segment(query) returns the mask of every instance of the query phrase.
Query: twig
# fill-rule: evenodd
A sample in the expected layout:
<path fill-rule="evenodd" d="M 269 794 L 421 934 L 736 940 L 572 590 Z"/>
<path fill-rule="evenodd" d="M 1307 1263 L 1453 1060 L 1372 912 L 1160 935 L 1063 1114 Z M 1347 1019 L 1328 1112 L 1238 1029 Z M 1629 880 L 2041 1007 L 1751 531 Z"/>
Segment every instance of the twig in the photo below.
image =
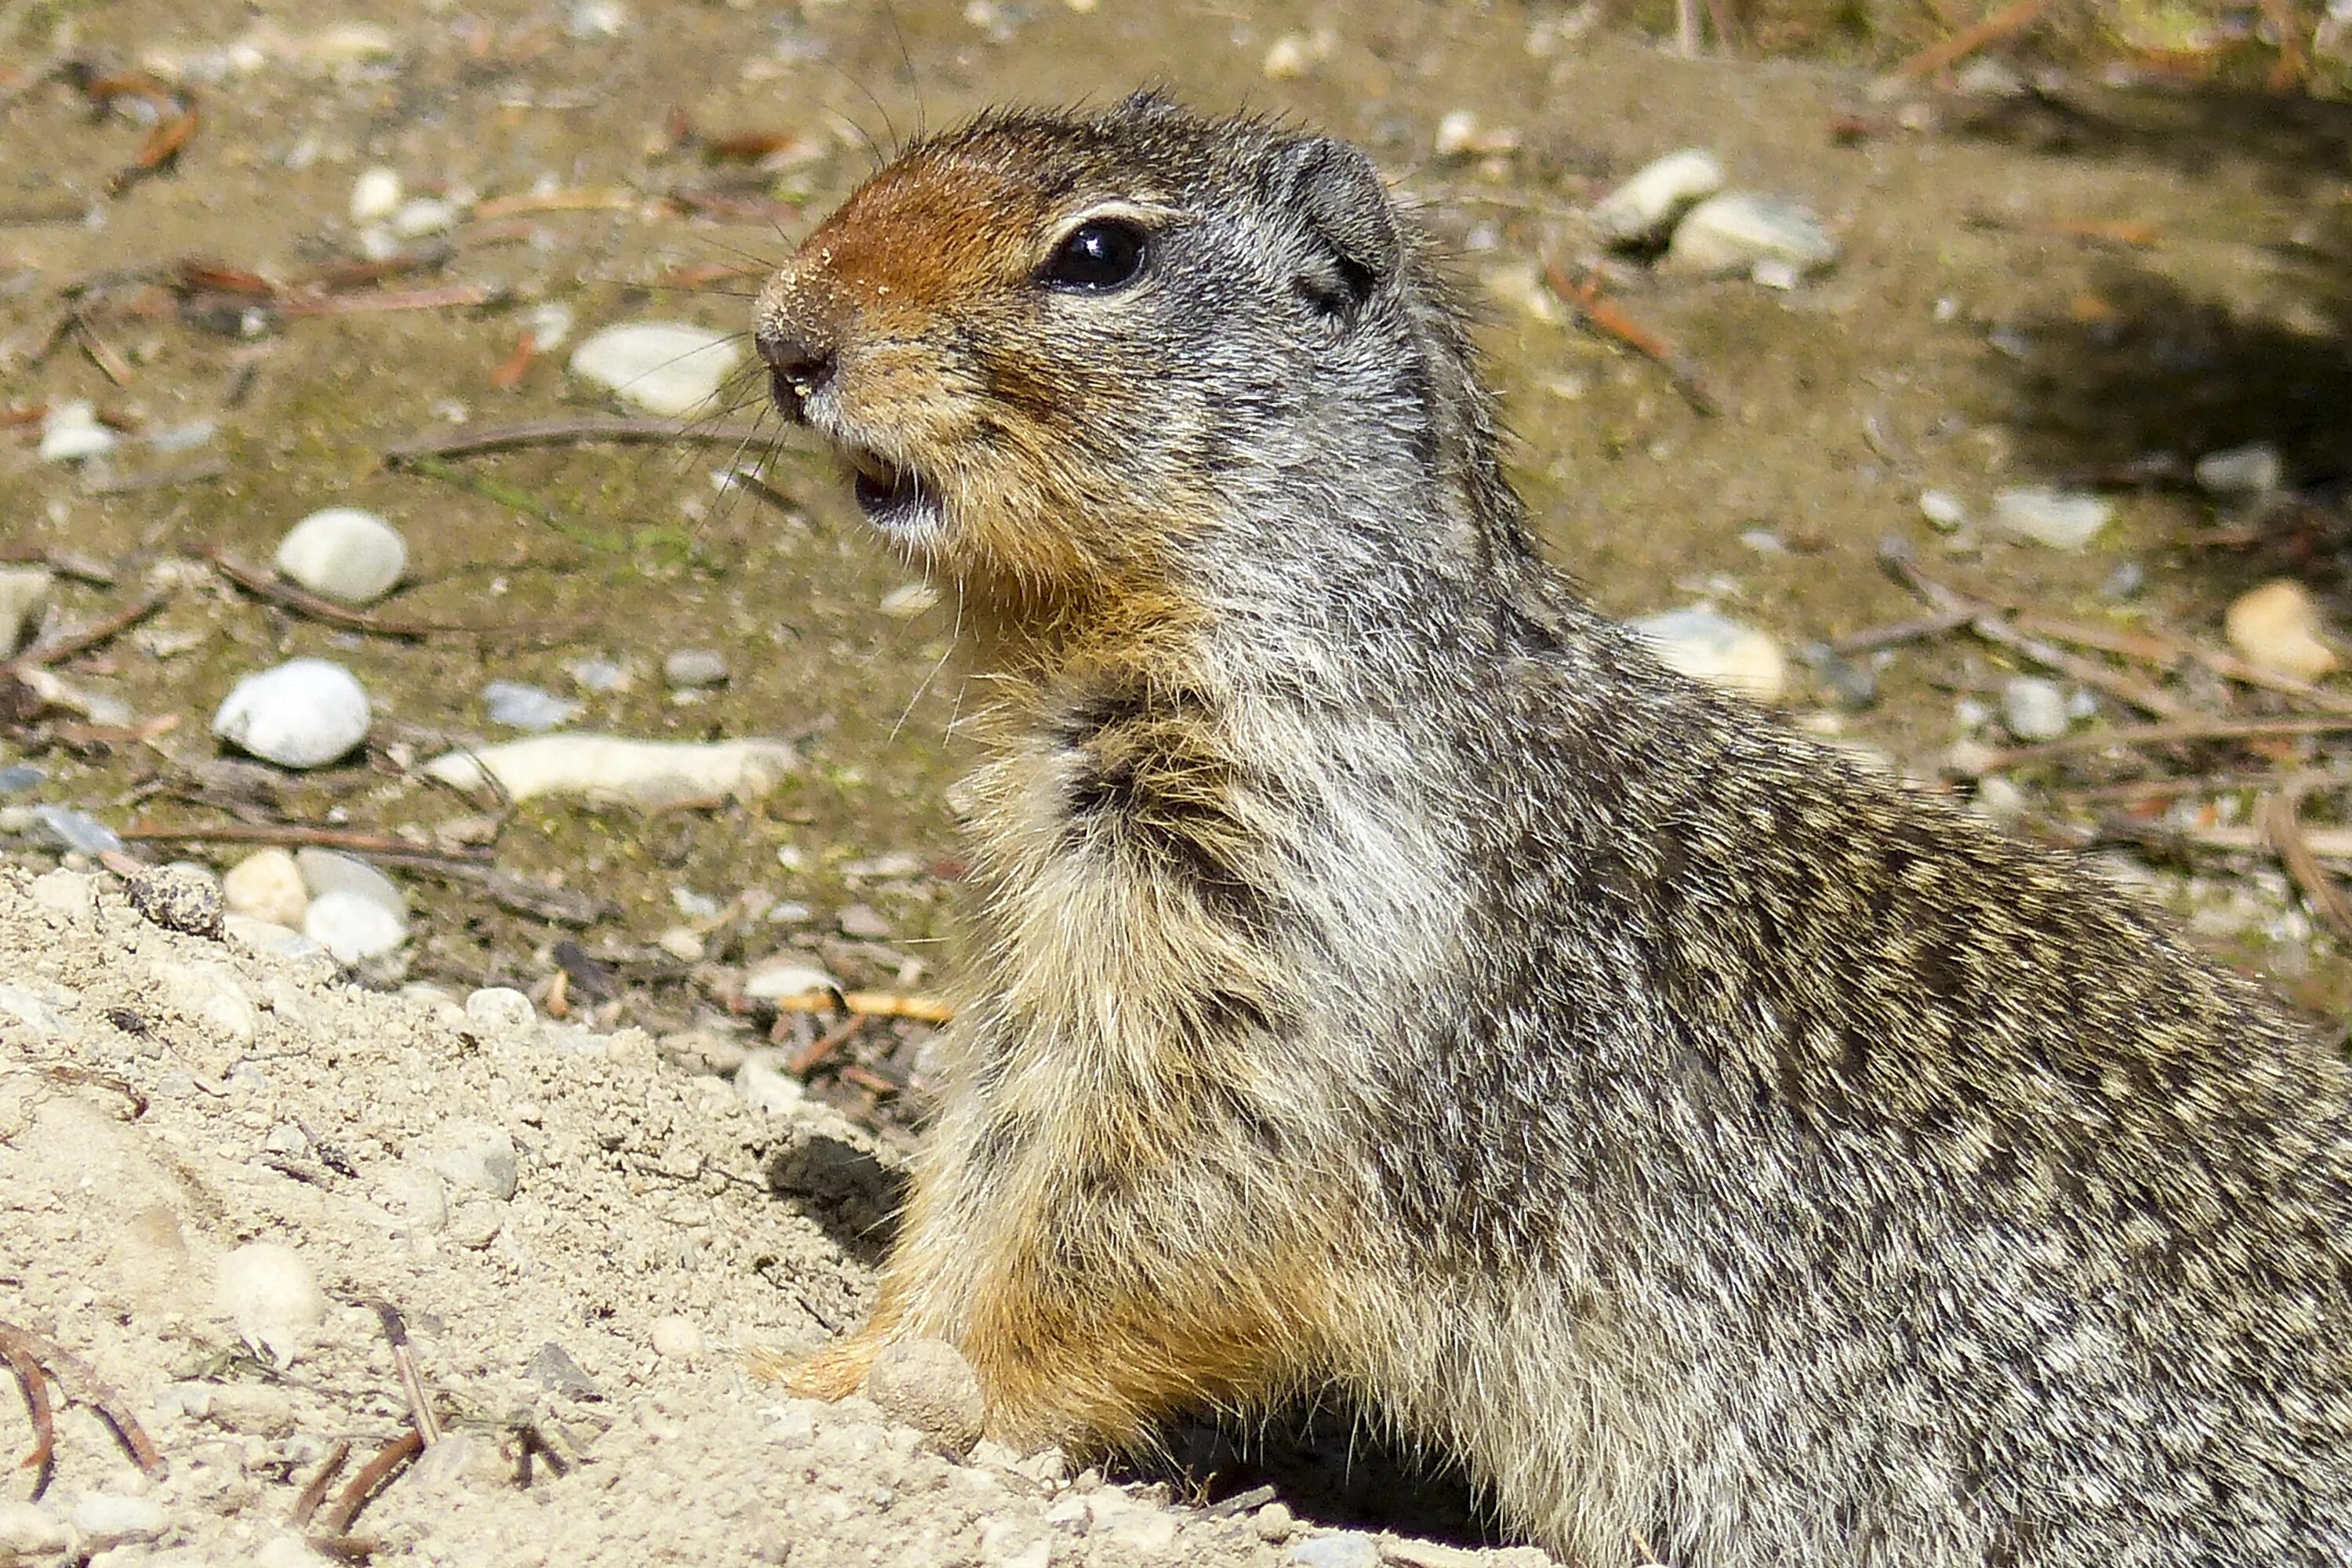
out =
<path fill-rule="evenodd" d="M 898 1018 L 942 1025 L 954 1017 L 954 1007 L 943 999 L 919 995 L 866 991 L 836 994 L 830 991 L 818 991 L 776 998 L 772 1004 L 779 1011 L 820 1012 L 838 1010 L 871 1017 Z"/>
<path fill-rule="evenodd" d="M 26 649 L 12 659 L 0 663 L 0 668 L 24 668 L 44 667 L 74 658 L 109 641 L 156 613 L 169 600 L 169 594 L 160 591 L 151 594 L 113 616 L 92 626 Z"/>
<path fill-rule="evenodd" d="M 425 1447 L 439 1440 L 442 1430 L 430 1405 L 415 1365 L 414 1353 L 401 1313 L 388 1301 L 378 1300 L 368 1303 L 375 1312 L 392 1351 L 395 1370 L 410 1408 L 412 1420 Z"/>
<path fill-rule="evenodd" d="M 462 426 L 450 432 L 423 434 L 386 447 L 383 456 L 388 466 L 398 468 L 422 458 L 468 456 L 538 446 L 590 443 L 643 444 L 670 442 L 718 446 L 750 443 L 774 433 L 757 426 L 690 425 L 673 421 L 589 418 L 528 422 L 511 425 Z"/>
<path fill-rule="evenodd" d="M 869 1022 L 871 1015 L 851 1013 L 844 1021 L 826 1031 L 795 1052 L 786 1061 L 784 1068 L 794 1077 L 804 1079 L 818 1067 L 827 1061 Z"/>
<path fill-rule="evenodd" d="M 166 1469 L 165 1462 L 137 1421 L 122 1406 L 121 1401 L 87 1363 L 37 1331 L 0 1321 L 0 1348 L 6 1349 L 12 1367 L 19 1355 L 29 1359 L 47 1372 L 70 1401 L 89 1406 L 104 1421 L 127 1453 L 149 1477 L 161 1477 Z"/>
<path fill-rule="evenodd" d="M 37 1503 L 46 1492 L 53 1477 L 56 1443 L 54 1415 L 48 1395 L 45 1373 L 38 1360 L 27 1352 L 27 1349 L 5 1333 L 0 1333 L 0 1361 L 5 1361 L 20 1386 L 35 1436 L 35 1445 L 19 1467 L 36 1471 L 30 1499 Z"/>
<path fill-rule="evenodd" d="M 2200 719 L 2084 732 L 2026 746 L 1990 752 L 1969 766 L 1952 770 L 1952 776 L 1968 779 L 2084 752 L 2117 748 L 2138 748 L 2210 741 L 2308 736 L 2352 731 L 2352 715 L 2249 720 Z"/>
<path fill-rule="evenodd" d="M 2318 780 L 2302 774 L 2286 782 L 2265 804 L 2260 817 L 2262 830 L 2315 912 L 2342 938 L 2352 938 L 2352 906 L 2319 865 L 2299 823 L 2299 805 Z"/>
<path fill-rule="evenodd" d="M 289 317 L 342 315 L 476 307 L 501 302 L 511 291 L 482 285 L 455 284 L 431 289 L 358 294 L 333 294 L 312 298 L 290 298 L 280 300 L 275 308 Z"/>
<path fill-rule="evenodd" d="M 118 1078 L 68 1063 L 52 1063 L 42 1066 L 39 1070 L 43 1076 L 60 1083 L 100 1089 L 122 1096 L 131 1107 L 131 1120 L 136 1121 L 144 1115 L 150 1105 L 146 1096 L 129 1083 Z"/>
<path fill-rule="evenodd" d="M 1542 265 L 1546 285 L 1595 329 L 1627 345 L 1661 366 L 1695 412 L 1704 416 L 1714 416 L 1718 407 L 1696 362 L 1601 295 L 1601 280 L 1597 273 L 1580 285 L 1571 281 L 1558 260 L 1547 258 Z"/>
<path fill-rule="evenodd" d="M 1874 628 L 1833 640 L 1826 646 L 1842 657 L 1850 658 L 1944 635 L 1965 626 L 1977 617 L 1970 608 L 1963 606 L 1942 611 L 1925 616 Z"/>
<path fill-rule="evenodd" d="M 2161 719 L 2179 720 L 2189 718 L 2194 710 L 2179 700 L 2145 683 L 2023 635 L 2000 616 L 1989 612 L 1968 623 L 1977 636 L 2023 655 L 2026 658 L 2101 690 Z"/>
<path fill-rule="evenodd" d="M 385 1444 L 352 1479 L 320 1517 L 320 1533 L 331 1538 L 346 1534 L 356 1517 L 403 1469 L 422 1453 L 425 1445 L 420 1433 L 413 1427 Z"/>
<path fill-rule="evenodd" d="M 1889 75 L 1895 80 L 1917 79 L 1938 73 L 1987 46 L 2023 31 L 2034 23 L 2050 5 L 2052 0 L 2013 0 L 2012 4 L 1897 65 Z"/>
<path fill-rule="evenodd" d="M 306 1528 L 325 1499 L 328 1489 L 345 1467 L 352 1449 L 349 1439 L 339 1439 L 330 1450 L 310 1479 L 298 1497 L 289 1516 L 289 1521 L 298 1531 Z"/>
<path fill-rule="evenodd" d="M 486 848 L 434 849 L 395 838 L 352 830 L 320 827 L 296 823 L 272 824 L 238 823 L 183 829 L 132 825 L 118 835 L 127 842 L 184 843 L 231 843 L 284 847 L 310 847 L 334 848 L 362 857 L 469 868 L 492 865 L 493 853 Z"/>
<path fill-rule="evenodd" d="M 395 620 L 343 606 L 311 592 L 242 564 L 218 547 L 208 547 L 200 552 L 201 556 L 240 589 L 299 615 L 348 629 L 399 638 L 422 638 L 436 635 L 467 634 L 477 629 L 460 625 Z"/>

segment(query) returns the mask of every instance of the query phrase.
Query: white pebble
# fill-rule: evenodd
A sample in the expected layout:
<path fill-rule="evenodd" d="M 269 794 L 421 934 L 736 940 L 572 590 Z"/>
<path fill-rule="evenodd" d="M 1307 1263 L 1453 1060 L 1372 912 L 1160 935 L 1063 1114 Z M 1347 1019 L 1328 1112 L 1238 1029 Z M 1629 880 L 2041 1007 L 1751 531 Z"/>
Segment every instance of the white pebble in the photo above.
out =
<path fill-rule="evenodd" d="M 653 809 L 724 798 L 752 799 L 768 793 L 798 765 L 793 749 L 782 742 L 666 742 L 575 733 L 539 737 L 446 754 L 425 765 L 426 775 L 463 790 L 481 789 L 493 778 L 509 799 L 520 801 L 548 794 L 572 794 Z"/>
<path fill-rule="evenodd" d="M 1998 526 L 2011 534 L 2059 549 L 2078 551 L 2089 543 L 2113 514 L 2111 503 L 2099 496 L 2036 486 L 2005 488 L 1993 498 L 1993 518 Z"/>
<path fill-rule="evenodd" d="M 918 1428 L 947 1452 L 958 1456 L 969 1453 L 981 1437 L 985 1409 L 983 1394 L 974 1371 L 958 1349 L 942 1339 L 919 1338 L 893 1342 L 877 1356 L 866 1380 L 865 1392 L 890 1420 Z"/>
<path fill-rule="evenodd" d="M 2284 479 L 2284 458 L 2276 447 L 2267 443 L 2255 443 L 2207 454 L 2195 464 L 2194 477 L 2202 489 L 2216 494 L 2262 495 L 2278 489 Z"/>
<path fill-rule="evenodd" d="M 373 718 L 368 698 L 357 679 L 338 664 L 305 657 L 240 679 L 223 702 L 213 720 L 213 733 L 257 757 L 294 770 L 318 767 L 344 756 L 363 741 Z"/>
<path fill-rule="evenodd" d="M 447 201 L 431 197 L 417 197 L 404 203 L 389 216 L 388 226 L 393 233 L 404 238 L 416 238 L 447 231 L 456 226 L 460 216 L 457 208 Z"/>
<path fill-rule="evenodd" d="M 551 353 L 570 338 L 575 324 L 574 313 L 569 306 L 556 301 L 549 301 L 534 307 L 525 314 L 524 321 L 534 348 L 541 353 Z"/>
<path fill-rule="evenodd" d="M 1301 1568 L 1380 1568 L 1380 1553 L 1373 1538 L 1350 1531 L 1318 1536 L 1291 1547 L 1286 1561 Z"/>
<path fill-rule="evenodd" d="M 1730 620 L 1706 606 L 1695 606 L 1658 614 L 1632 623 L 1633 629 L 1645 639 L 1663 662 L 1683 674 L 1763 703 L 1776 700 L 1786 688 L 1786 658 L 1777 644 L 1768 634 Z"/>
<path fill-rule="evenodd" d="M 768 1115 L 790 1115 L 805 1100 L 805 1089 L 800 1081 L 758 1054 L 748 1057 L 737 1069 L 733 1080 L 740 1094 L 751 1108 Z"/>
<path fill-rule="evenodd" d="M 647 322 L 609 327 L 591 336 L 575 350 L 570 364 L 573 373 L 655 414 L 681 418 L 706 408 L 736 364 L 741 352 L 726 334 L 683 324 Z"/>
<path fill-rule="evenodd" d="M 353 224 L 362 226 L 378 223 L 389 217 L 401 205 L 404 198 L 403 181 L 395 170 L 382 165 L 364 170 L 355 181 L 350 200 L 349 216 Z"/>
<path fill-rule="evenodd" d="M 534 1023 L 537 1016 L 531 1001 L 525 994 L 510 987 L 492 986 L 475 989 L 465 998 L 464 1010 L 468 1020 L 489 1028 L 510 1031 L 527 1028 Z"/>
<path fill-rule="evenodd" d="M 1609 245 L 1647 244 L 1663 237 L 1674 221 L 1693 205 L 1721 190 L 1726 179 L 1721 164 L 1709 150 L 1693 147 L 1669 153 L 1644 166 L 1592 208 L 1589 217 L 1599 239 Z"/>
<path fill-rule="evenodd" d="M 690 1362 L 698 1360 L 705 1352 L 706 1342 L 702 1331 L 693 1320 L 679 1314 L 667 1314 L 655 1320 L 650 1330 L 649 1342 L 656 1353 L 667 1360 Z"/>
<path fill-rule="evenodd" d="M 2040 678 L 2021 676 L 2007 681 L 2002 691 L 2002 711 L 2004 721 L 2012 735 L 2022 741 L 2034 742 L 2053 740 L 2066 733 L 2071 724 L 2067 695 L 2057 683 Z"/>
<path fill-rule="evenodd" d="M 2225 629 L 2229 641 L 2246 659 L 2275 673 L 2308 681 L 2333 672 L 2340 659 L 2324 637 L 2324 624 L 2318 605 L 2301 584 L 2282 577 L 2267 582 L 2235 600 L 2225 615 Z"/>
<path fill-rule="evenodd" d="M 488 681 L 482 690 L 486 713 L 492 722 L 531 732 L 543 732 L 572 722 L 584 711 L 584 704 L 576 700 L 563 698 L 533 684 L 504 679 Z"/>
<path fill-rule="evenodd" d="M 42 567 L 0 568 L 0 659 L 7 658 L 30 643 L 39 632 L 47 613 L 53 584 L 52 573 Z"/>
<path fill-rule="evenodd" d="M 334 890 L 314 897 L 306 908 L 300 926 L 301 934 L 322 948 L 339 963 L 350 967 L 394 953 L 408 939 L 405 917 L 357 893 L 346 890 Z"/>
<path fill-rule="evenodd" d="M 310 1265 L 291 1247 L 278 1243 L 255 1242 L 233 1250 L 220 1260 L 215 1295 L 221 1310 L 234 1321 L 242 1340 L 282 1365 L 294 1360 L 324 1318 L 327 1303 Z"/>
<path fill-rule="evenodd" d="M 79 462 L 108 454 L 119 444 L 115 433 L 96 419 L 92 405 L 85 401 L 68 401 L 52 405 L 44 417 L 37 454 L 41 460 L 52 462 Z"/>
<path fill-rule="evenodd" d="M 1969 519 L 1965 506 L 1957 497 L 1939 489 L 1930 489 L 1921 493 L 1918 499 L 1919 510 L 1927 522 L 1940 531 L 1952 532 L 1965 526 Z"/>
<path fill-rule="evenodd" d="M 65 1551 L 71 1541 L 67 1526 L 37 1503 L 13 1499 L 0 1500 L 0 1560 L 12 1556 L 37 1557 Z"/>
<path fill-rule="evenodd" d="M 304 960 L 324 953 L 323 945 L 298 930 L 282 927 L 277 923 L 231 912 L 224 919 L 224 936 L 254 952 L 289 960 Z"/>
<path fill-rule="evenodd" d="M 730 678 L 724 657 L 712 650 L 689 648 L 673 651 L 664 660 L 664 679 L 673 689 L 692 689 L 719 686 Z"/>
<path fill-rule="evenodd" d="M 499 1203 L 512 1198 L 519 1185 L 519 1156 L 511 1136 L 494 1125 L 472 1121 L 451 1121 L 439 1125 L 411 1146 L 409 1155 L 455 1188 L 485 1195 Z"/>
<path fill-rule="evenodd" d="M 363 605 L 383 597 L 400 579 L 407 564 L 406 548 L 402 535 L 379 515 L 361 509 L 339 507 L 318 510 L 302 519 L 281 541 L 273 561 L 278 573 L 313 592 L 348 605 Z"/>
<path fill-rule="evenodd" d="M 1734 192 L 1712 195 L 1691 210 L 1676 226 L 1663 268 L 1695 276 L 1734 276 L 1750 273 L 1758 260 L 1773 259 L 1788 264 L 1801 275 L 1826 267 L 1836 260 L 1839 249 L 1812 214 L 1794 204 L 1754 193 Z"/>
<path fill-rule="evenodd" d="M 911 618 L 930 609 L 938 604 L 940 596 L 939 591 L 929 583 L 915 582 L 904 584 L 884 595 L 878 606 L 882 613 L 897 618 Z"/>
<path fill-rule="evenodd" d="M 163 1532 L 167 1519 L 162 1504 L 149 1496 L 95 1494 L 85 1496 L 74 1507 L 69 1517 L 73 1528 L 90 1542 L 118 1542 L 150 1539 Z"/>
<path fill-rule="evenodd" d="M 830 973 L 795 959 L 781 959 L 752 967 L 745 979 L 742 994 L 746 999 L 772 1001 L 779 998 L 835 992 L 840 989 L 839 982 Z"/>

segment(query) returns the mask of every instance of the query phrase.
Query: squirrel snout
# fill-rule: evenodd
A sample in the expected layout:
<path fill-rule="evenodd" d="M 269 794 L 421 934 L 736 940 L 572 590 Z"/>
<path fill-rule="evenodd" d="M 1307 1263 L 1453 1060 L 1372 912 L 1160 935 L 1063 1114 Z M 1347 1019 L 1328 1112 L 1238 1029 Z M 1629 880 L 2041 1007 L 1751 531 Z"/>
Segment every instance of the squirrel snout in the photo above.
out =
<path fill-rule="evenodd" d="M 770 369 L 772 393 L 780 409 L 796 420 L 804 418 L 806 401 L 823 389 L 832 377 L 836 358 L 831 334 L 804 330 L 800 324 L 772 316 L 761 324 L 754 337 L 758 352 Z"/>

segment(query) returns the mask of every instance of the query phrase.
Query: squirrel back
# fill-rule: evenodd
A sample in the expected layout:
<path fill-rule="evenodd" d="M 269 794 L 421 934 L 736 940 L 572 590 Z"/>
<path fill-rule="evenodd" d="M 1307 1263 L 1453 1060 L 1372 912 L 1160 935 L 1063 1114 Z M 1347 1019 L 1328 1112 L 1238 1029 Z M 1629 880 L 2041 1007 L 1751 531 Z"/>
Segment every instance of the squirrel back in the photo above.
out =
<path fill-rule="evenodd" d="M 1092 116 L 993 116 L 912 148 L 824 223 L 762 294 L 757 332 L 782 406 L 841 450 L 881 534 L 961 595 L 995 701 L 977 795 L 982 925 L 967 1009 L 946 1036 L 947 1083 L 873 1324 L 802 1371 L 800 1387 L 845 1393 L 890 1339 L 938 1334 L 971 1358 L 1006 1436 L 1131 1444 L 1169 1411 L 1338 1384 L 1490 1482 L 1506 1520 L 1577 1562 L 1631 1561 L 1636 1542 L 1693 1568 L 2308 1564 L 2352 1561 L 2352 1079 L 2343 1060 L 2081 860 L 2018 845 L 1969 814 L 1670 672 L 1538 560 L 1499 465 L 1494 416 L 1434 255 L 1355 148 L 1261 121 L 1201 119 L 1147 96 Z"/>

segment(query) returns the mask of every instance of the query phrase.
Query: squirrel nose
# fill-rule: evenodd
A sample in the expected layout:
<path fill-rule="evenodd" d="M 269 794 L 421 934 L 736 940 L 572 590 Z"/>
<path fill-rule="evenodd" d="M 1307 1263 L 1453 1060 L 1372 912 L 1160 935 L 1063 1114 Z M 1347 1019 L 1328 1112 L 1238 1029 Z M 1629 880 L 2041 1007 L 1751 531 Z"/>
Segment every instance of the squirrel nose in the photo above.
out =
<path fill-rule="evenodd" d="M 755 336 L 758 351 L 770 368 L 772 390 L 779 407 L 796 419 L 803 416 L 806 401 L 822 389 L 831 378 L 835 364 L 833 345 L 816 335 L 797 331 L 789 323 L 773 321 L 762 326 Z"/>

